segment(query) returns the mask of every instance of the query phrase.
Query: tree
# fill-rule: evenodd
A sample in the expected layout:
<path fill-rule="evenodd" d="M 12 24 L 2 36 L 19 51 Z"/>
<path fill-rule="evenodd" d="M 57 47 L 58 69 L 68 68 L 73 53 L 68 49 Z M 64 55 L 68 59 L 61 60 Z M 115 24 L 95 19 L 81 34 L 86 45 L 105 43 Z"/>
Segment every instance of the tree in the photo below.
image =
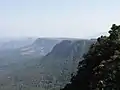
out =
<path fill-rule="evenodd" d="M 118 25 L 113 24 L 111 30 L 109 32 L 109 36 L 103 36 L 99 37 L 95 43 L 91 45 L 91 46 L 87 54 L 84 55 L 84 60 L 80 62 L 79 62 L 77 74 L 71 78 L 71 83 L 66 85 L 62 90 L 120 90 L 120 78 L 119 80 L 120 74 L 120 25 L 116 26 Z"/>

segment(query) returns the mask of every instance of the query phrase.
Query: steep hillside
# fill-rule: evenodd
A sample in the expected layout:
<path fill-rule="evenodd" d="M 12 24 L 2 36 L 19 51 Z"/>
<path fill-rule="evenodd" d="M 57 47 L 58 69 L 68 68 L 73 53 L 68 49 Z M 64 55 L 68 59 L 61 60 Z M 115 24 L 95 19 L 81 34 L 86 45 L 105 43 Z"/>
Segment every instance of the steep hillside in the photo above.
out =
<path fill-rule="evenodd" d="M 55 46 L 54 47 L 51 52 L 46 55 L 46 56 L 42 58 L 41 63 L 40 61 L 41 69 L 42 67 L 44 71 L 48 72 L 48 73 L 56 78 L 56 82 L 57 81 L 61 82 L 61 85 L 63 85 L 69 81 L 71 75 L 75 70 L 76 72 L 77 66 L 79 61 L 82 60 L 82 55 L 87 52 L 91 44 L 92 44 L 96 41 L 94 40 L 75 40 L 71 41 L 69 40 L 65 40 L 59 43 Z"/>
<path fill-rule="evenodd" d="M 10 73 L 4 75 L 4 77 L 0 78 L 0 85 L 5 88 L 0 90 L 16 90 L 16 88 L 18 88 L 22 90 L 40 90 L 44 89 L 51 90 L 59 90 L 61 86 L 62 87 L 67 83 L 69 82 L 71 75 L 75 70 L 76 72 L 76 68 L 79 61 L 82 60 L 82 55 L 87 52 L 89 47 L 95 40 L 62 40 L 64 41 L 60 42 L 54 46 L 52 50 L 40 60 L 40 58 L 35 58 L 28 61 L 24 63 L 14 64 L 13 64 L 6 69 L 4 70 L 15 70 Z M 44 42 L 43 44 L 37 42 L 38 47 L 39 46 L 44 46 Z M 36 44 L 32 44 L 32 45 L 36 45 Z M 52 42 L 51 47 L 53 44 Z M 17 67 L 19 68 L 16 68 Z"/>

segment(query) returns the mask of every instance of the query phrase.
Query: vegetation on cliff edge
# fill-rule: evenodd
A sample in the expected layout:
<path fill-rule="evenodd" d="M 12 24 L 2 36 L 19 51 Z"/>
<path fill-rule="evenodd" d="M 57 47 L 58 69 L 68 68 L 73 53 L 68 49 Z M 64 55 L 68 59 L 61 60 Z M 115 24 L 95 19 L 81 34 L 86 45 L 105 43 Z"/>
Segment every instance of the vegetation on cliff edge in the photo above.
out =
<path fill-rule="evenodd" d="M 92 44 L 87 54 L 84 55 L 84 60 L 80 62 L 79 62 L 77 74 L 71 78 L 71 83 L 67 84 L 63 89 L 60 90 L 120 90 L 120 56 L 120 25 L 116 26 L 118 25 L 113 24 L 110 31 L 109 32 L 109 36 L 102 36 L 97 39 L 96 43 Z"/>

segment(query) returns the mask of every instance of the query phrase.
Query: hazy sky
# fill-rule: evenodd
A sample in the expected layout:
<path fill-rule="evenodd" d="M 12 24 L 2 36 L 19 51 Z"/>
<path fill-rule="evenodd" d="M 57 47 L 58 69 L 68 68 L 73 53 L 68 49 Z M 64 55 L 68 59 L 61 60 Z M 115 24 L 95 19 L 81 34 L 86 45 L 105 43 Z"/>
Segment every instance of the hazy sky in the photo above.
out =
<path fill-rule="evenodd" d="M 107 32 L 113 23 L 120 24 L 120 0 L 0 0 L 0 37 L 14 37 L 33 36 L 37 36 L 42 37 L 40 36 L 49 37 L 76 37 L 85 38 L 94 36 L 99 35 L 99 33 Z"/>

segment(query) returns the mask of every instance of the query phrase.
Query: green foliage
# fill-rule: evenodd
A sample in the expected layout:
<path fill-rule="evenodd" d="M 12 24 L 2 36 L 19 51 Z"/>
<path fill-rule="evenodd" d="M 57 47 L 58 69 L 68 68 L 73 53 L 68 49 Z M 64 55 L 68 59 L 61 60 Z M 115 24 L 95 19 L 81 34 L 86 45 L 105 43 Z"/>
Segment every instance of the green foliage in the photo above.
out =
<path fill-rule="evenodd" d="M 76 75 L 72 77 L 71 82 L 72 83 L 68 84 L 62 89 L 60 90 L 120 90 L 120 78 L 119 80 L 120 74 L 120 26 L 113 24 L 111 30 L 109 32 L 110 35 L 108 36 L 102 36 L 97 39 L 97 42 L 92 45 L 91 46 L 87 54 L 85 56 L 84 54 L 84 59 L 83 61 L 79 63 L 78 70 Z"/>

